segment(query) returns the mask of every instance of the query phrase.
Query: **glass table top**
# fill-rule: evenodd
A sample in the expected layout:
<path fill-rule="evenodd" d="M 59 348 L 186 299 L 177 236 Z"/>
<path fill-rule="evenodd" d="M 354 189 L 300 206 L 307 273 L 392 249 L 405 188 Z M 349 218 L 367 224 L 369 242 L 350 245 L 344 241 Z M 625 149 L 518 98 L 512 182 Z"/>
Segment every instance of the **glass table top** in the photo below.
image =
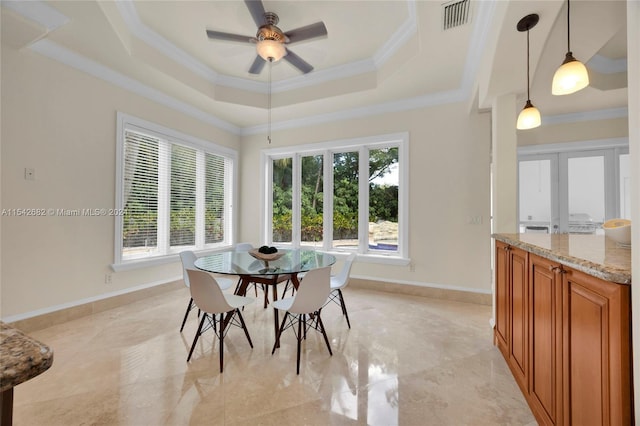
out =
<path fill-rule="evenodd" d="M 248 251 L 228 251 L 220 252 L 198 258 L 194 264 L 197 268 L 213 273 L 237 275 L 256 275 L 293 274 L 333 265 L 336 261 L 335 256 L 313 250 L 296 249 L 286 250 L 280 248 L 279 252 L 285 253 L 279 259 L 266 262 L 255 258 Z"/>

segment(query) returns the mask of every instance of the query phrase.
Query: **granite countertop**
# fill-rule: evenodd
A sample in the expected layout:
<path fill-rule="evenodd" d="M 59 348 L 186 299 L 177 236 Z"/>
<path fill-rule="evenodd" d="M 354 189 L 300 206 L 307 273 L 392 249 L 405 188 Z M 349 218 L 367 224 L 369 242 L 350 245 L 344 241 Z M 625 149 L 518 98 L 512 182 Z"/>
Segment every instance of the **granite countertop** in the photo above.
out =
<path fill-rule="evenodd" d="M 0 391 L 3 392 L 46 371 L 53 364 L 53 353 L 52 349 L 38 341 L 26 335 L 19 330 L 0 321 Z"/>
<path fill-rule="evenodd" d="M 569 267 L 604 280 L 622 284 L 631 284 L 631 248 L 620 246 L 614 241 L 602 235 L 558 234 L 524 233 L 522 234 L 492 234 L 494 239 L 522 249 Z"/>

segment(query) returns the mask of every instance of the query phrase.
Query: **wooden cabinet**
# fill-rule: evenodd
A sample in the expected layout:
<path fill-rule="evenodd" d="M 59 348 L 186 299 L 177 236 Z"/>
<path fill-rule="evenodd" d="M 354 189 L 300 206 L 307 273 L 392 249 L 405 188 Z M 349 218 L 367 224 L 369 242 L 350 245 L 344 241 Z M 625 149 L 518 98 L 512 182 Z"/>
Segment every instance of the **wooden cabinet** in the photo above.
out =
<path fill-rule="evenodd" d="M 509 334 L 510 290 L 509 291 L 510 280 L 509 276 L 510 270 L 508 251 L 510 247 L 502 242 L 496 242 L 495 259 L 495 318 L 494 342 L 507 360 L 509 356 L 508 346 L 510 341 Z"/>
<path fill-rule="evenodd" d="M 530 297 L 530 314 L 529 318 L 530 338 L 529 401 L 533 412 L 542 424 L 556 425 L 561 417 L 562 401 L 562 377 L 561 372 L 562 362 L 562 292 L 560 268 L 558 264 L 532 254 L 529 259 Z"/>
<path fill-rule="evenodd" d="M 539 423 L 545 425 L 628 425 L 633 424 L 630 337 L 630 286 L 607 282 L 539 256 L 497 241 L 496 246 L 496 303 L 495 343 L 503 355 Z"/>
<path fill-rule="evenodd" d="M 496 248 L 496 304 L 500 306 L 496 308 L 496 342 L 504 357 L 509 360 L 509 365 L 521 389 L 526 392 L 528 386 L 527 381 L 528 357 L 528 301 L 527 252 L 499 242 Z"/>
<path fill-rule="evenodd" d="M 632 425 L 631 392 L 630 308 L 630 287 L 606 282 L 578 271 L 563 269 L 563 378 L 564 424 L 583 425 Z"/>

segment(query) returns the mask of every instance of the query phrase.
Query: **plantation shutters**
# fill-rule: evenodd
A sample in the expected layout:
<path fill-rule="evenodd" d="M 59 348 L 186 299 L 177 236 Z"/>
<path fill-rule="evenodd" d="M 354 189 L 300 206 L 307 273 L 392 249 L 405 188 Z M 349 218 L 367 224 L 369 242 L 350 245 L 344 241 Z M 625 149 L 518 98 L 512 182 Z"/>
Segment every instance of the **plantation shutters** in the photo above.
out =
<path fill-rule="evenodd" d="M 121 164 L 122 169 L 121 204 L 125 211 L 121 223 L 121 242 L 120 261 L 165 255 L 188 249 L 199 249 L 222 243 L 230 244 L 232 179 L 233 159 L 223 154 L 206 151 L 201 147 L 134 126 L 129 126 L 124 129 Z"/>

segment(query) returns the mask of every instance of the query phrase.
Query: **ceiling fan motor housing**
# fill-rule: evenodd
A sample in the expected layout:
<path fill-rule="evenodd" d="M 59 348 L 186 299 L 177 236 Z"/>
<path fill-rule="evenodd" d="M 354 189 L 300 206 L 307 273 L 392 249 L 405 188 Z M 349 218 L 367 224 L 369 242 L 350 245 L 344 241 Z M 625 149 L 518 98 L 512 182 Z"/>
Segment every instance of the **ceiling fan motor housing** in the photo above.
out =
<path fill-rule="evenodd" d="M 282 30 L 276 26 L 279 21 L 279 18 L 277 14 L 273 12 L 264 12 L 264 17 L 266 22 L 267 23 L 259 27 L 256 37 L 259 41 L 262 40 L 274 40 L 279 42 L 284 43 L 288 41 Z"/>
<path fill-rule="evenodd" d="M 281 42 L 286 42 L 286 37 L 284 34 L 276 25 L 267 24 L 260 27 L 257 32 L 256 37 L 259 41 L 264 40 L 273 40 Z"/>

